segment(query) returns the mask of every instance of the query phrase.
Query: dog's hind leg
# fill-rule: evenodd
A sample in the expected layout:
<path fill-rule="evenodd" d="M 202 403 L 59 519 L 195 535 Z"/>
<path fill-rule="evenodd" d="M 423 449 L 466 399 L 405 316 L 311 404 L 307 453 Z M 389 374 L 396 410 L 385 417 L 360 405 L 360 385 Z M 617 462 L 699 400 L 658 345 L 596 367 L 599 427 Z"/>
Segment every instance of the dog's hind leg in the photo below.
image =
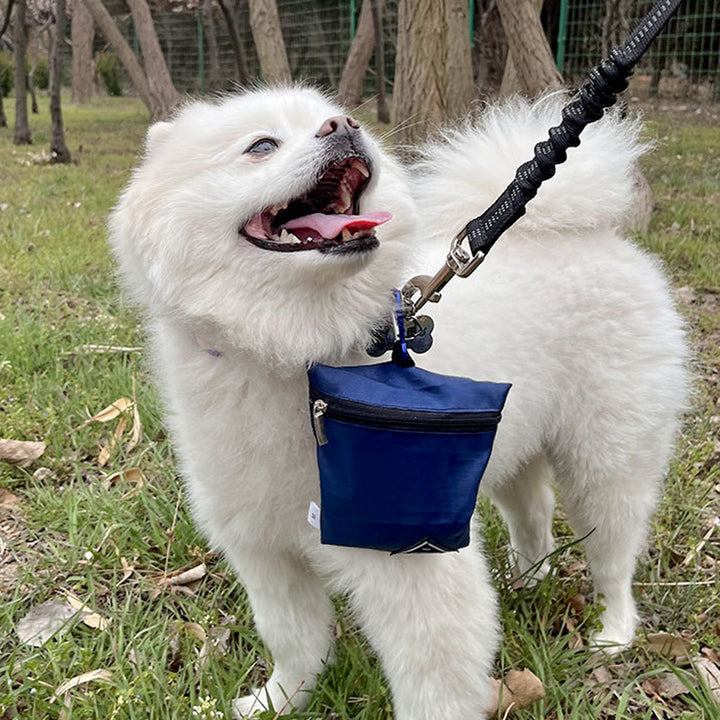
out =
<path fill-rule="evenodd" d="M 608 463 L 601 469 L 597 463 L 597 457 L 587 458 L 585 463 L 557 463 L 556 472 L 561 499 L 568 521 L 577 535 L 586 537 L 584 545 L 593 580 L 595 597 L 606 606 L 601 618 L 602 628 L 593 639 L 593 646 L 604 648 L 608 653 L 618 652 L 633 643 L 637 621 L 636 609 L 632 593 L 632 582 L 637 560 L 644 547 L 650 517 L 655 506 L 663 473 L 668 443 L 658 443 L 642 452 L 630 453 L 617 451 L 621 463 Z"/>
<path fill-rule="evenodd" d="M 332 550 L 332 558 L 336 574 L 349 593 L 351 603 L 361 626 L 381 660 L 392 693 L 395 720 L 452 720 L 485 718 L 490 687 L 488 679 L 498 642 L 496 602 L 483 557 L 478 550 L 468 547 L 458 552 L 439 555 L 385 555 L 380 553 Z"/>
<path fill-rule="evenodd" d="M 484 492 L 498 508 L 509 530 L 511 545 L 518 573 L 527 584 L 541 580 L 550 571 L 550 564 L 546 558 L 554 550 L 554 542 L 552 532 L 552 522 L 555 499 L 552 483 L 553 476 L 552 469 L 544 455 L 539 455 L 532 459 L 512 480 L 496 485 L 488 485 Z"/>
<path fill-rule="evenodd" d="M 316 677 L 331 653 L 333 644 L 332 627 L 334 612 L 322 581 L 302 560 L 288 553 L 260 552 L 229 558 L 237 561 L 238 572 L 246 588 L 258 632 L 274 658 L 274 669 L 265 686 L 253 690 L 248 696 L 237 698 L 233 703 L 233 713 L 236 718 L 245 718 L 258 711 L 269 709 L 286 712 L 305 707 L 316 682 Z"/>

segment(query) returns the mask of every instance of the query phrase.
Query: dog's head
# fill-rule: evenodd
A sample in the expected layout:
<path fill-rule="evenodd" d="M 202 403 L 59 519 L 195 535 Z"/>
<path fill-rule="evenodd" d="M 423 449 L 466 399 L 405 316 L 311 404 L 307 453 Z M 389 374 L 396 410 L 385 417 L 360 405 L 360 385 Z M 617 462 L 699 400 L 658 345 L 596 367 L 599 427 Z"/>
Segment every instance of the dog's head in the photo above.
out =
<path fill-rule="evenodd" d="M 172 315 L 204 335 L 290 365 L 338 355 L 366 338 L 373 323 L 384 314 L 390 288 L 402 278 L 405 243 L 411 236 L 414 213 L 402 169 L 354 119 L 319 92 L 305 88 L 258 90 L 211 103 L 188 104 L 171 122 L 156 123 L 148 132 L 145 157 L 111 217 L 111 239 L 126 284 L 133 296 L 157 315 Z"/>

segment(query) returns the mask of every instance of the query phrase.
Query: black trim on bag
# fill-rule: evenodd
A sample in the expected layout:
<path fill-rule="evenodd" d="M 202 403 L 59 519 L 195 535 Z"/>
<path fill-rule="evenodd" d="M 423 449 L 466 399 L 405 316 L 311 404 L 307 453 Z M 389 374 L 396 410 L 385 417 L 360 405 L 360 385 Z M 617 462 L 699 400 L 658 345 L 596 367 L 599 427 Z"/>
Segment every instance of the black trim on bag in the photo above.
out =
<path fill-rule="evenodd" d="M 326 396 L 310 387 L 310 404 L 320 399 L 328 405 L 322 415 L 336 420 L 374 427 L 382 427 L 414 431 L 434 431 L 438 429 L 460 432 L 478 432 L 495 430 L 501 419 L 501 411 L 436 411 L 414 410 L 383 407 L 360 402 Z"/>

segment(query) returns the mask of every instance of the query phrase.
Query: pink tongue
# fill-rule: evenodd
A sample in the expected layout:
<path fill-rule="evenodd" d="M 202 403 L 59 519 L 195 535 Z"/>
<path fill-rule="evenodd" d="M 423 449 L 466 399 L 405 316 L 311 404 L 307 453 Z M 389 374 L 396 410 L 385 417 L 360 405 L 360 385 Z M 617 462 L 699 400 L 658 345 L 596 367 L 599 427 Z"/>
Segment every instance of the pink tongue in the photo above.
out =
<path fill-rule="evenodd" d="M 315 213 L 293 219 L 284 224 L 283 228 L 291 231 L 299 229 L 314 231 L 324 238 L 333 239 L 339 235 L 346 229 L 353 233 L 362 230 L 369 229 L 389 221 L 393 216 L 388 212 L 374 212 L 362 215 L 327 214 Z"/>

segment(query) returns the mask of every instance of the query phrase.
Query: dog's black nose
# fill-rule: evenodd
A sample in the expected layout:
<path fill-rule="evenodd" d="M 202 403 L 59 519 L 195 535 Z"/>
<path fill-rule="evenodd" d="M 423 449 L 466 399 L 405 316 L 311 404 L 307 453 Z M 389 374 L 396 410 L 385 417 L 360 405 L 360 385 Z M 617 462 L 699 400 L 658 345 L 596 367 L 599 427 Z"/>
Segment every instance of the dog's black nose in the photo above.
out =
<path fill-rule="evenodd" d="M 321 126 L 316 134 L 316 137 L 323 137 L 335 133 L 352 135 L 351 134 L 360 127 L 359 123 L 349 116 L 343 115 L 338 115 L 326 119 Z"/>

